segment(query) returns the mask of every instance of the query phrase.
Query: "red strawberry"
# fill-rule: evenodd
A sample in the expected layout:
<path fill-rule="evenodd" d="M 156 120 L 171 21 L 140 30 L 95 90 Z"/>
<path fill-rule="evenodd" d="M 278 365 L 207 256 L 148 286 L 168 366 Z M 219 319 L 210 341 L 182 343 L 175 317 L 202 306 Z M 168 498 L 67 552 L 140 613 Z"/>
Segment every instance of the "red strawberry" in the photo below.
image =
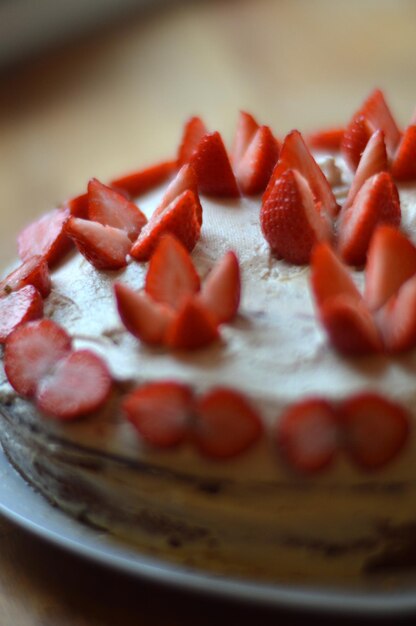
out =
<path fill-rule="evenodd" d="M 79 218 L 71 217 L 66 224 L 66 232 L 75 242 L 79 250 L 91 264 L 98 269 L 103 270 L 114 270 L 122 268 L 126 265 L 126 258 L 130 251 L 131 246 L 131 242 L 126 233 L 122 230 Z"/>
<path fill-rule="evenodd" d="M 177 162 L 179 166 L 181 166 L 190 161 L 198 146 L 201 140 L 207 132 L 207 128 L 200 118 L 195 116 L 191 118 L 186 122 L 178 152 Z"/>
<path fill-rule="evenodd" d="M 361 302 L 361 296 L 347 268 L 332 249 L 327 243 L 321 243 L 314 248 L 311 261 L 311 275 L 310 277 L 312 290 L 318 307 L 322 306 L 329 299 L 342 294 L 347 295 L 352 301 Z"/>
<path fill-rule="evenodd" d="M 282 148 L 278 162 L 273 172 L 263 198 L 263 203 L 265 202 L 283 173 L 290 169 L 297 170 L 307 181 L 313 194 L 316 203 L 321 205 L 321 212 L 333 216 L 337 216 L 339 208 L 337 204 L 331 188 L 325 176 L 311 154 L 302 137 L 298 130 L 294 130 L 286 136 Z"/>
<path fill-rule="evenodd" d="M 130 253 L 137 261 L 147 261 L 152 255 L 161 236 L 167 233 L 173 234 L 185 247 L 188 251 L 192 251 L 198 240 L 200 235 L 200 225 L 198 217 L 198 202 L 193 192 L 189 190 L 184 192 L 165 208 L 165 210 L 149 220 L 148 224 L 143 228 L 137 240 L 133 245 Z"/>
<path fill-rule="evenodd" d="M 76 217 L 87 219 L 88 215 L 88 194 L 87 192 L 72 198 L 68 200 L 63 204 L 62 208 L 69 210 L 70 214 Z"/>
<path fill-rule="evenodd" d="M 219 133 L 215 132 L 204 136 L 199 143 L 197 148 L 192 157 L 191 162 L 195 170 L 197 178 L 199 191 L 204 194 L 213 196 L 226 197 L 238 197 L 240 194 L 238 188 L 224 144 Z"/>
<path fill-rule="evenodd" d="M 199 278 L 188 252 L 178 240 L 169 233 L 160 238 L 154 253 L 151 258 L 146 277 L 145 290 L 153 300 L 168 305 L 174 309 L 179 308 L 185 298 L 199 291 L 200 283 Z"/>
<path fill-rule="evenodd" d="M 174 174 L 176 167 L 176 161 L 164 161 L 115 179 L 110 182 L 110 186 L 114 188 L 128 193 L 130 197 L 136 197 L 147 192 L 163 183 Z"/>
<path fill-rule="evenodd" d="M 91 179 L 88 185 L 88 219 L 98 222 L 103 225 L 113 227 L 125 231 L 128 236 L 131 240 L 135 240 L 143 227 L 147 222 L 147 218 L 137 206 L 115 190 L 102 184 L 96 179 Z"/>
<path fill-rule="evenodd" d="M 65 225 L 70 215 L 68 209 L 54 209 L 26 227 L 21 232 L 18 237 L 18 250 L 20 258 L 25 261 L 36 255 L 43 256 L 50 267 L 62 259 L 62 257 L 72 248 L 72 243 L 65 231 Z"/>
<path fill-rule="evenodd" d="M 275 435 L 278 448 L 285 462 L 296 470 L 305 473 L 312 473 L 326 469 L 334 460 L 339 448 L 338 439 L 338 425 L 336 412 L 328 401 L 318 398 L 310 398 L 289 406 L 276 422 Z"/>
<path fill-rule="evenodd" d="M 205 347 L 218 339 L 219 334 L 216 322 L 210 313 L 200 304 L 196 298 L 188 298 L 182 305 L 168 329 L 165 341 L 167 346 L 173 349 L 186 350 L 196 350 Z"/>
<path fill-rule="evenodd" d="M 342 141 L 345 131 L 344 127 L 336 128 L 332 128 L 320 130 L 313 133 L 308 134 L 306 138 L 306 142 L 309 148 L 319 151 L 332 152 L 340 151 Z"/>
<path fill-rule="evenodd" d="M 24 396 L 33 396 L 40 380 L 51 371 L 59 360 L 68 355 L 71 349 L 71 338 L 62 328 L 52 321 L 47 319 L 43 319 L 18 327 L 6 340 L 4 359 L 6 373 L 10 383 L 18 393 Z"/>
<path fill-rule="evenodd" d="M 145 343 L 152 345 L 159 345 L 163 343 L 167 329 L 172 320 L 172 314 L 169 308 L 159 304 L 151 299 L 144 290 L 137 292 L 122 283 L 116 283 L 114 286 L 117 308 L 122 321 L 130 333 Z"/>
<path fill-rule="evenodd" d="M 196 201 L 196 205 L 198 221 L 202 226 L 202 207 L 199 199 L 196 174 L 194 168 L 189 163 L 182 166 L 177 175 L 171 182 L 164 195 L 160 204 L 154 212 L 152 216 L 152 220 L 160 214 L 179 196 L 185 191 L 190 190 L 194 193 Z"/>
<path fill-rule="evenodd" d="M 279 145 L 268 126 L 259 127 L 241 159 L 236 165 L 236 175 L 241 191 L 247 195 L 254 195 L 263 192 L 267 185 L 279 155 Z"/>
<path fill-rule="evenodd" d="M 28 284 L 33 285 L 41 294 L 45 299 L 49 294 L 51 290 L 51 281 L 48 266 L 46 261 L 42 256 L 36 255 L 23 263 L 0 282 L 0 297 L 13 291 L 17 291 Z"/>
<path fill-rule="evenodd" d="M 38 290 L 32 285 L 27 285 L 19 290 L 11 293 L 4 297 L 0 298 L 0 343 L 4 343 L 9 335 L 18 327 L 27 322 L 42 317 L 43 313 L 43 302 L 42 297 Z"/>
<path fill-rule="evenodd" d="M 261 208 L 260 219 L 263 235 L 275 254 L 294 264 L 305 264 L 309 262 L 313 246 L 319 241 L 330 238 L 330 230 L 328 225 L 320 215 L 315 205 L 312 193 L 306 180 L 296 171 L 288 169 L 276 180 Z"/>
<path fill-rule="evenodd" d="M 255 134 L 259 127 L 259 125 L 252 115 L 244 111 L 240 111 L 237 123 L 237 126 L 232 149 L 231 158 L 233 166 L 236 167 L 240 161 L 247 149 Z"/>
<path fill-rule="evenodd" d="M 357 115 L 350 123 L 345 130 L 341 145 L 341 150 L 347 163 L 352 171 L 355 171 L 367 144 L 372 134 L 372 129 L 367 119 L 361 115 Z"/>
<path fill-rule="evenodd" d="M 191 389 L 186 385 L 171 381 L 163 381 L 154 383 L 149 383 L 140 387 L 129 394 L 123 400 L 122 407 L 126 416 L 146 442 L 156 447 L 169 448 L 177 445 L 185 439 L 188 433 L 189 422 L 193 405 L 193 395 Z"/>
<path fill-rule="evenodd" d="M 97 410 L 102 407 L 110 394 L 112 382 L 108 369 L 103 360 L 89 350 L 79 350 L 69 354 L 58 361 L 53 370 L 41 379 L 36 389 L 35 398 L 37 406 L 43 413 L 62 420 L 70 420 Z"/>
<path fill-rule="evenodd" d="M 348 356 L 360 356 L 382 351 L 382 345 L 379 333 L 371 314 L 362 302 L 357 301 L 349 295 L 341 294 L 325 301 L 319 310 L 320 318 L 334 348 L 339 352 Z"/>
<path fill-rule="evenodd" d="M 367 179 L 376 174 L 382 171 L 387 171 L 388 167 L 386 148 L 384 140 L 384 132 L 378 129 L 370 138 L 364 150 L 360 160 L 346 200 L 343 209 L 351 205 L 357 193 Z"/>
<path fill-rule="evenodd" d="M 202 287 L 199 299 L 205 308 L 209 310 L 219 324 L 231 321 L 237 313 L 240 301 L 241 285 L 239 262 L 234 252 L 231 251 L 227 253 L 218 261 L 209 274 Z"/>
<path fill-rule="evenodd" d="M 416 247 L 405 235 L 398 230 L 389 226 L 379 226 L 374 234 L 369 246 L 365 271 L 366 278 L 364 298 L 370 310 L 377 310 L 410 278 L 416 273 Z"/>
<path fill-rule="evenodd" d="M 377 321 L 387 351 L 394 353 L 405 351 L 412 349 L 416 346 L 416 274 L 406 282 L 400 288 L 397 294 L 393 295 L 377 313 Z"/>
<path fill-rule="evenodd" d="M 223 388 L 216 388 L 205 395 L 196 402 L 196 418 L 194 428 L 194 440 L 197 447 L 202 454 L 209 457 L 221 459 L 231 458 L 241 454 L 256 443 L 262 434 L 262 423 L 258 414 L 244 396 L 232 390 Z"/>
<path fill-rule="evenodd" d="M 376 394 L 370 393 L 364 393 L 344 401 L 340 408 L 341 422 L 343 427 L 345 439 L 345 448 L 351 458 L 361 469 L 370 470 L 381 469 L 390 462 L 397 458 L 407 441 L 410 429 L 410 418 L 406 411 L 399 405 Z"/>
<path fill-rule="evenodd" d="M 416 125 L 412 125 L 407 128 L 399 145 L 393 160 L 391 169 L 393 177 L 399 180 L 416 180 Z"/>
<path fill-rule="evenodd" d="M 342 212 L 340 218 L 338 244 L 339 253 L 347 264 L 359 266 L 365 264 L 369 243 L 377 225 L 388 224 L 392 226 L 399 226 L 401 218 L 400 202 L 398 192 L 391 175 L 385 171 L 373 176 L 367 180 L 356 195 L 352 205 Z"/>

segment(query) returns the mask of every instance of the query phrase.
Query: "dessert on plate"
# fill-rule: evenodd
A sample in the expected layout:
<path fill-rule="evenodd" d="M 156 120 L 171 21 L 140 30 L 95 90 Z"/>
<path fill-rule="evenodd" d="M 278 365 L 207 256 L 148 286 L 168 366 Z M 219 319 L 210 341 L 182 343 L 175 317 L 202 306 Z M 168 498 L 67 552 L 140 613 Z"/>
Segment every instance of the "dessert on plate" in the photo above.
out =
<path fill-rule="evenodd" d="M 377 573 L 406 572 L 415 565 L 414 532 L 416 523 L 414 422 L 416 413 L 416 207 L 414 189 L 416 174 L 416 125 L 399 129 L 381 91 L 375 90 L 344 126 L 303 136 L 296 129 L 281 140 L 247 113 L 240 113 L 233 145 L 227 151 L 219 132 L 209 132 L 198 116 L 187 121 L 176 158 L 104 183 L 92 178 L 83 194 L 70 199 L 25 228 L 18 237 L 19 261 L 0 283 L 0 339 L 3 345 L 0 394 L 1 440 L 6 455 L 22 475 L 51 502 L 82 521 L 132 541 L 145 552 L 218 573 L 289 582 L 372 583 Z"/>

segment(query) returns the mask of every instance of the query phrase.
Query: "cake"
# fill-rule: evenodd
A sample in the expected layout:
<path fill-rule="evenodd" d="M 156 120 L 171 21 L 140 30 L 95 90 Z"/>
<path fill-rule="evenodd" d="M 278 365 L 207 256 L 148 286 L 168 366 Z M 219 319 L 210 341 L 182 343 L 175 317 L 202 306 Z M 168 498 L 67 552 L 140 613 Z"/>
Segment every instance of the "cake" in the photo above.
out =
<path fill-rule="evenodd" d="M 140 551 L 213 572 L 259 580 L 310 583 L 371 584 L 378 574 L 405 573 L 415 566 L 416 492 L 413 423 L 415 418 L 416 324 L 412 308 L 416 270 L 415 228 L 416 126 L 400 132 L 380 91 L 374 91 L 344 128 L 324 130 L 304 138 L 294 130 L 281 143 L 249 114 L 241 113 L 230 160 L 219 133 L 208 133 L 200 118 L 192 118 L 186 125 L 177 158 L 103 184 L 93 178 L 86 193 L 73 198 L 26 228 L 19 236 L 20 265 L 1 282 L 0 333 L 4 346 L 0 392 L 1 441 L 8 459 L 29 482 L 53 504 L 82 521 L 135 543 Z"/>

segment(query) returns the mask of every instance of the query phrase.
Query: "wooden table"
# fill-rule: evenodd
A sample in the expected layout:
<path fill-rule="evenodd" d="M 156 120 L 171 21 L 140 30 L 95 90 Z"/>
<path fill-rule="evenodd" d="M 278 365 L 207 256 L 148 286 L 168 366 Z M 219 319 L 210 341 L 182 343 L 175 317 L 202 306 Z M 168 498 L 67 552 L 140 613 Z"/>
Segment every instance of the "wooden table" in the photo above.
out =
<path fill-rule="evenodd" d="M 303 130 L 344 123 L 374 85 L 383 87 L 401 124 L 409 119 L 416 101 L 416 2 L 395 0 L 224 0 L 207 2 L 173 3 L 137 16 L 100 33 L 12 69 L 0 77 L 0 211 L 1 234 L 0 262 L 4 264 L 15 255 L 15 236 L 24 223 L 69 195 L 82 191 L 92 175 L 102 179 L 174 154 L 184 120 L 193 113 L 200 114 L 211 129 L 219 129 L 230 142 L 239 107 L 250 111 L 281 135 L 295 126 Z M 0 519 L 0 624 L 24 626 L 110 625 L 177 626 L 231 623 L 291 624 L 299 622 L 279 613 L 240 607 L 181 594 L 111 572 L 61 552 Z M 318 618 L 311 623 L 332 623 Z"/>

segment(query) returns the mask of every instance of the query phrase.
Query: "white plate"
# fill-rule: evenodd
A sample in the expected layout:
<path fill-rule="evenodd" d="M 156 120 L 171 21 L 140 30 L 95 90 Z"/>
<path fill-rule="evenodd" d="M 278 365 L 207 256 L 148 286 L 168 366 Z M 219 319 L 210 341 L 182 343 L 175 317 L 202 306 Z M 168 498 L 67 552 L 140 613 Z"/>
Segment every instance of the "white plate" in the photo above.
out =
<path fill-rule="evenodd" d="M 191 592 L 201 592 L 215 597 L 232 599 L 240 602 L 254 602 L 261 605 L 329 613 L 380 615 L 402 615 L 416 613 L 416 588 L 396 592 L 360 593 L 353 591 L 335 591 L 319 588 L 297 588 L 280 585 L 262 584 L 217 576 L 181 566 L 173 565 L 164 561 L 143 556 L 136 550 L 117 543 L 106 533 L 94 530 L 70 518 L 53 507 L 27 484 L 10 465 L 0 447 L 0 513 L 21 527 L 68 551 L 119 571 Z"/>

